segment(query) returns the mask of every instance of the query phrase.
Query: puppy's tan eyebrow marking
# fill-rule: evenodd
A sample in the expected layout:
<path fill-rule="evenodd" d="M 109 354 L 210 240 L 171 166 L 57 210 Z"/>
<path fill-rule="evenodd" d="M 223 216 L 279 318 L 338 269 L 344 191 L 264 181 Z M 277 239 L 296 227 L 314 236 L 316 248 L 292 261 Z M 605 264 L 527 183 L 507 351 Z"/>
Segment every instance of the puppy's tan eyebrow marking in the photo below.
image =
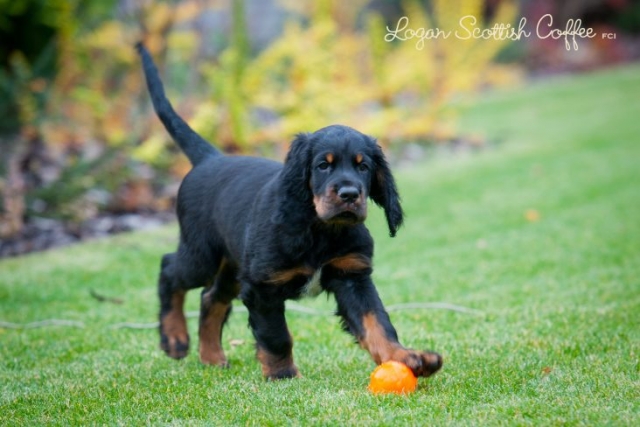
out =
<path fill-rule="evenodd" d="M 362 163 L 363 159 L 363 155 L 360 153 L 356 155 L 355 160 L 356 164 L 358 164 Z"/>
<path fill-rule="evenodd" d="M 332 153 L 327 153 L 325 157 L 326 161 L 331 164 L 334 162 L 334 154 Z"/>

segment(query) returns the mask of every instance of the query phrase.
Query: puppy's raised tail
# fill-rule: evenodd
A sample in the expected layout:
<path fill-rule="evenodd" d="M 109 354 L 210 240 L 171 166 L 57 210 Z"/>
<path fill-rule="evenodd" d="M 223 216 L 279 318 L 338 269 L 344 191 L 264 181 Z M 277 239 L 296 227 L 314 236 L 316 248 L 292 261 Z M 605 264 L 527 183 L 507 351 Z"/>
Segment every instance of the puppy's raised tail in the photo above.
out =
<path fill-rule="evenodd" d="M 136 48 L 141 58 L 148 89 L 150 94 L 155 111 L 163 124 L 169 133 L 189 159 L 192 165 L 196 165 L 206 158 L 220 154 L 220 152 L 198 134 L 176 113 L 171 104 L 166 97 L 161 79 L 160 79 L 158 71 L 148 51 L 141 42 L 136 44 Z"/>

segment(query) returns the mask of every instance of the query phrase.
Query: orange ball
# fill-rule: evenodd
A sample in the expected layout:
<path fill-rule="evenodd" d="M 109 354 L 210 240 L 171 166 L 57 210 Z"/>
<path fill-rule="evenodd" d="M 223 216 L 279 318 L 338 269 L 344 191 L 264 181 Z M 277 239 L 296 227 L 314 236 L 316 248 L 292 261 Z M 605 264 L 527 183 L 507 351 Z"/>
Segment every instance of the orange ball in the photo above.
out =
<path fill-rule="evenodd" d="M 371 375 L 368 390 L 375 394 L 393 393 L 398 394 L 404 394 L 414 392 L 417 386 L 417 380 L 410 368 L 399 362 L 393 361 L 389 361 L 381 364 L 375 368 Z"/>

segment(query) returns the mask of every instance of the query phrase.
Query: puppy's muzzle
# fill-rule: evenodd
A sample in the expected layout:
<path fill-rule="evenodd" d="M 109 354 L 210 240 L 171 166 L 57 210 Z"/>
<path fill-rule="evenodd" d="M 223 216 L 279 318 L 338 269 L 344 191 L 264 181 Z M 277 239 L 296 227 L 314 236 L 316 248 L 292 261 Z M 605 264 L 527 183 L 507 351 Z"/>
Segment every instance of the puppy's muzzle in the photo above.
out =
<path fill-rule="evenodd" d="M 362 222 L 366 219 L 367 213 L 367 208 L 366 197 L 362 190 L 352 184 L 347 184 L 339 186 L 330 186 L 325 193 L 314 197 L 314 202 L 319 218 L 326 222 L 331 223 L 348 225 Z"/>

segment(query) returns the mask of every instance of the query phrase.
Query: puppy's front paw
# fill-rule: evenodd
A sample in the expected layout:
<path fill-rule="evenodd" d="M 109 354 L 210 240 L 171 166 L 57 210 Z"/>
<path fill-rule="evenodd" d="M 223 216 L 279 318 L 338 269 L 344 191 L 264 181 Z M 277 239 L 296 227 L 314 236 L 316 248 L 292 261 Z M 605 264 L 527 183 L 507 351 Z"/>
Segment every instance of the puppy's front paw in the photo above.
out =
<path fill-rule="evenodd" d="M 422 352 L 408 349 L 404 349 L 395 353 L 392 359 L 408 366 L 413 372 L 415 376 L 429 377 L 438 371 L 442 367 L 443 363 L 442 356 L 437 353 L 428 351 Z"/>
<path fill-rule="evenodd" d="M 257 357 L 262 365 L 262 372 L 264 377 L 268 380 L 275 380 L 293 378 L 297 378 L 301 376 L 293 361 L 293 357 L 290 353 L 282 356 L 274 355 L 258 345 Z"/>
<path fill-rule="evenodd" d="M 263 369 L 263 373 L 267 381 L 286 379 L 297 378 L 301 378 L 301 375 L 295 366 L 293 366 L 277 371 L 273 371 L 265 372 Z"/>

